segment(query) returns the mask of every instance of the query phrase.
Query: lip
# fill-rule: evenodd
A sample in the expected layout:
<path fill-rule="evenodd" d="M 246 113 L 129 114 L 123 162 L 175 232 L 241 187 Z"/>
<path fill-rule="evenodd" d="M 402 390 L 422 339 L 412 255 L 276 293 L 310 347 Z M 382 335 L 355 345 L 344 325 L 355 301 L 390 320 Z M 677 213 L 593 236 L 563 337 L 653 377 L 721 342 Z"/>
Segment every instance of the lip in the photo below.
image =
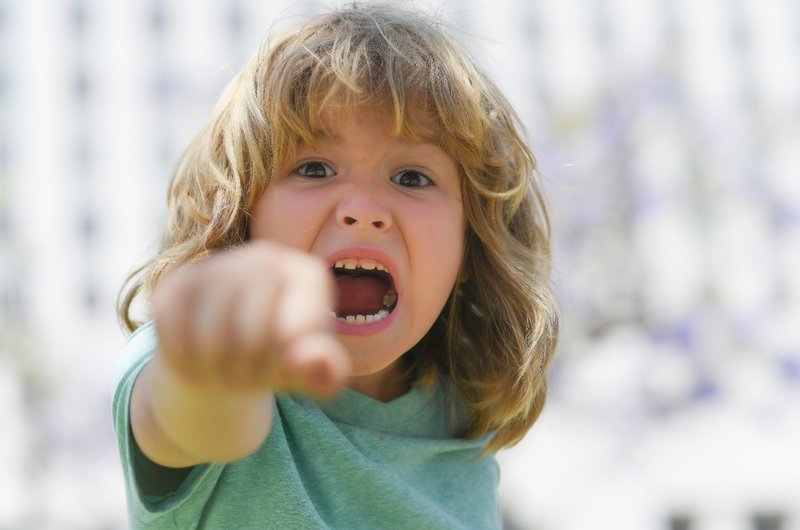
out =
<path fill-rule="evenodd" d="M 377 333 L 389 327 L 395 318 L 402 302 L 402 288 L 396 263 L 389 254 L 382 250 L 374 247 L 358 246 L 350 246 L 338 249 L 327 256 L 325 260 L 329 267 L 333 267 L 336 261 L 349 258 L 356 259 L 367 259 L 381 263 L 391 276 L 398 298 L 395 307 L 387 317 L 377 322 L 367 324 L 353 325 L 334 318 L 333 317 L 336 333 L 347 335 L 367 335 Z"/>

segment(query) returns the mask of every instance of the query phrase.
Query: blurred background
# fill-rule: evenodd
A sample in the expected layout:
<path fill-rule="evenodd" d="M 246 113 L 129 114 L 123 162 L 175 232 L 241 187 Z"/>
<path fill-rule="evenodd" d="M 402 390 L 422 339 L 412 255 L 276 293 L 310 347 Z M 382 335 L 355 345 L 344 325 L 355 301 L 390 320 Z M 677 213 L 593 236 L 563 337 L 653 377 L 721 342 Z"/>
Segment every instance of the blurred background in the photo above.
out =
<path fill-rule="evenodd" d="M 564 330 L 546 412 L 521 444 L 501 454 L 503 515 L 508 530 L 800 530 L 800 27 L 800 3 L 793 0 L 527 0 L 418 2 L 417 7 L 437 13 L 509 96 L 528 129 L 549 198 L 554 229 L 556 268 L 553 283 L 564 312 Z M 110 415 L 112 369 L 126 337 L 116 322 L 114 300 L 125 275 L 154 253 L 165 217 L 165 192 L 169 172 L 183 146 L 210 115 L 218 95 L 275 22 L 282 26 L 329 7 L 333 2 L 226 0 L 0 0 L 0 529 L 117 529 L 126 527 L 124 491 Z"/>

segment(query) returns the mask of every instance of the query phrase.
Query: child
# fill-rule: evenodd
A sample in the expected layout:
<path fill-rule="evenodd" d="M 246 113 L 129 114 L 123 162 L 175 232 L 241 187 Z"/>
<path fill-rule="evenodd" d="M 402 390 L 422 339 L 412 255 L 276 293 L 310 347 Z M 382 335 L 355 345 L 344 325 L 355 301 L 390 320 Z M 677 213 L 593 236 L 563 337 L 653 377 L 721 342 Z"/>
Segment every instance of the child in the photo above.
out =
<path fill-rule="evenodd" d="M 136 274 L 122 294 L 119 314 L 134 333 L 122 355 L 113 407 L 134 528 L 498 528 L 497 469 L 492 453 L 519 441 L 541 412 L 546 392 L 545 374 L 559 334 L 555 307 L 546 284 L 550 260 L 548 219 L 540 191 L 533 178 L 534 158 L 519 136 L 517 118 L 499 91 L 432 20 L 396 7 L 353 5 L 311 21 L 260 49 L 229 87 L 208 127 L 192 142 L 178 165 L 169 190 L 169 219 L 159 254 Z M 141 326 L 131 319 L 131 302 L 141 294 L 151 300 L 153 321 Z"/>

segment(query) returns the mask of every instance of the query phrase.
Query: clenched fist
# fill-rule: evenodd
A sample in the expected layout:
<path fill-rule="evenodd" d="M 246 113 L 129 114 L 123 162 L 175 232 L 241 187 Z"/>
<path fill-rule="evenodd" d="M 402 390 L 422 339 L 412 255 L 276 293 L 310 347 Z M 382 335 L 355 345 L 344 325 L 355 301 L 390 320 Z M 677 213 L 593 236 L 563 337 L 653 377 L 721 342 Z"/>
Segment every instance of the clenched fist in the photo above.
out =
<path fill-rule="evenodd" d="M 225 391 L 300 391 L 318 395 L 330 395 L 343 384 L 350 368 L 348 354 L 332 331 L 333 283 L 325 264 L 311 256 L 273 243 L 253 242 L 246 245 L 217 253 L 202 261 L 181 267 L 164 277 L 154 294 L 153 307 L 158 337 L 158 357 L 178 377 L 195 384 Z"/>

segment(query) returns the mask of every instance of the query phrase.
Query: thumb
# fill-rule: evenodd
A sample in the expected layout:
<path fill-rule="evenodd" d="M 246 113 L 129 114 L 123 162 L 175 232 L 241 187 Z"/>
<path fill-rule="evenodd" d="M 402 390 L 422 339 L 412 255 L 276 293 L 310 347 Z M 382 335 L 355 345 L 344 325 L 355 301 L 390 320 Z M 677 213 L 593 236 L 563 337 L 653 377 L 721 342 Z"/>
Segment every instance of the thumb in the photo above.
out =
<path fill-rule="evenodd" d="M 336 338 L 334 334 L 326 332 L 318 332 L 300 336 L 289 342 L 285 347 L 284 354 L 287 383 L 301 391 L 320 396 L 328 396 L 333 394 L 341 388 L 351 371 L 351 365 L 349 352 Z"/>

